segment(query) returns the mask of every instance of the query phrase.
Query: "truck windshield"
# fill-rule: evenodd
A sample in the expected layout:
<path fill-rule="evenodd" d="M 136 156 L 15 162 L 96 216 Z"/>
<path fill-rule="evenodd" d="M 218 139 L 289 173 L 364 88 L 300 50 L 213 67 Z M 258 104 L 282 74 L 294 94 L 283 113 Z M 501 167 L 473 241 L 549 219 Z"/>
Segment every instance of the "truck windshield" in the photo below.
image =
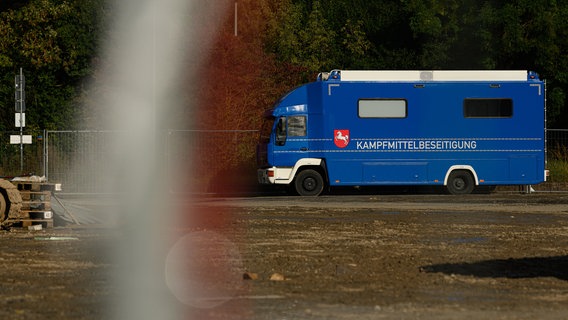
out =
<path fill-rule="evenodd" d="M 287 131 L 286 124 L 286 117 L 281 117 L 277 120 L 276 129 L 275 127 L 276 133 L 276 145 L 281 146 L 285 145 L 286 141 L 287 134 L 286 129 Z"/>

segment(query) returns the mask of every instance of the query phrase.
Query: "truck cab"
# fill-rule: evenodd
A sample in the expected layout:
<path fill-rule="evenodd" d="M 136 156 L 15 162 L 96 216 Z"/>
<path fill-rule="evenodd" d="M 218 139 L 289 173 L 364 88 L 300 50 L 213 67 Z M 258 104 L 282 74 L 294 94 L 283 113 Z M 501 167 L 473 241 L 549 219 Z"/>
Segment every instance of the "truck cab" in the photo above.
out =
<path fill-rule="evenodd" d="M 314 157 L 312 150 L 318 148 L 318 142 L 308 138 L 318 133 L 314 131 L 310 132 L 311 124 L 316 125 L 317 118 L 321 118 L 321 111 L 318 112 L 318 99 L 312 95 L 320 91 L 315 87 L 322 85 L 318 82 L 298 87 L 280 99 L 273 108 L 265 113 L 263 126 L 261 130 L 259 144 L 257 148 L 258 172 L 258 179 L 261 184 L 290 184 L 294 183 L 295 189 L 300 195 L 319 195 L 326 184 L 324 180 L 325 171 L 321 157 Z M 308 171 L 299 175 L 302 171 Z"/>

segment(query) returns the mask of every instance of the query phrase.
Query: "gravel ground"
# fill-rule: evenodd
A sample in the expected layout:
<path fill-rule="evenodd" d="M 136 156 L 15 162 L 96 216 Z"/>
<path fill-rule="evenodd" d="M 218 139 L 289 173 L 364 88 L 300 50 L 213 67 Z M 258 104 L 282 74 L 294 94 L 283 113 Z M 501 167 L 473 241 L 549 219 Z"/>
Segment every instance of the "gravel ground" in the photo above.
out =
<path fill-rule="evenodd" d="M 450 196 L 446 195 L 331 195 L 315 198 L 276 196 L 213 199 L 205 198 L 184 202 L 193 214 L 191 223 L 176 226 L 171 234 L 180 239 L 171 247 L 192 252 L 187 284 L 192 286 L 192 295 L 180 296 L 165 277 L 171 291 L 166 296 L 184 319 L 563 319 L 568 318 L 568 193 L 540 193 L 534 194 L 498 193 L 489 195 Z M 24 230 L 0 231 L 0 319 L 106 319 L 118 293 L 113 272 L 116 265 L 109 252 L 119 238 L 120 228 L 69 225 L 35 232 Z"/>
<path fill-rule="evenodd" d="M 274 197 L 248 198 L 203 202 L 204 206 L 220 208 L 216 213 L 231 212 L 241 228 L 221 229 L 220 233 L 233 236 L 241 251 L 243 268 L 259 278 L 245 282 L 248 298 L 246 309 L 238 308 L 243 299 L 227 303 L 226 309 L 235 319 L 235 310 L 241 310 L 243 319 L 488 319 L 568 319 L 568 196 L 564 194 L 511 194 L 473 195 L 460 197 L 440 195 L 389 195 L 329 196 L 314 198 Z M 284 281 L 270 280 L 274 274 L 282 274 Z"/>

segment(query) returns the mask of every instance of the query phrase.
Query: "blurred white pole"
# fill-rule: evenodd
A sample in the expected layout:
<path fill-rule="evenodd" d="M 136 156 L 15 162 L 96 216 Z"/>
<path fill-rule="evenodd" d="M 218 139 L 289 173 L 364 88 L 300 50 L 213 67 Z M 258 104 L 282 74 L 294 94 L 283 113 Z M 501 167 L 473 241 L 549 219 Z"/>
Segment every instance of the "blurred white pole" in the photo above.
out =
<path fill-rule="evenodd" d="M 230 3 L 204 0 L 115 0 L 116 16 L 102 55 L 109 68 L 103 71 L 105 94 L 98 97 L 99 109 L 105 109 L 108 114 L 106 127 L 120 130 L 113 142 L 115 158 L 108 165 L 109 170 L 106 174 L 116 178 L 114 183 L 109 185 L 121 200 L 116 210 L 122 228 L 113 252 L 116 263 L 116 274 L 112 274 L 117 291 L 107 318 L 126 320 L 135 319 L 176 319 L 183 318 L 184 309 L 171 293 L 165 282 L 165 269 L 167 254 L 172 244 L 171 231 L 180 219 L 191 219 L 186 216 L 182 217 L 174 210 L 168 192 L 173 182 L 168 180 L 158 144 L 160 130 L 170 128 L 166 117 L 170 114 L 184 114 L 183 109 L 191 107 L 183 98 L 189 88 L 198 87 L 198 78 L 197 70 L 208 52 L 217 27 L 230 11 Z M 188 178 L 187 164 L 168 170 L 178 170 L 178 179 Z M 199 289 L 185 288 L 194 296 L 200 297 Z"/>

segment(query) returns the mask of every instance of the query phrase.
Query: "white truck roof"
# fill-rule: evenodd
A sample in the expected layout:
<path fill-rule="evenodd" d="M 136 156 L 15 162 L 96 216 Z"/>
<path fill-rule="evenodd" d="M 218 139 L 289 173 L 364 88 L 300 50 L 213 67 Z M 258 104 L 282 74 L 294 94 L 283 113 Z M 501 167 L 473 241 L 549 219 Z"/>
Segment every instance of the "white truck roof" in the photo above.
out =
<path fill-rule="evenodd" d="M 410 70 L 382 70 L 378 71 L 374 70 L 341 70 L 341 81 L 383 81 L 387 82 L 408 81 L 527 81 L 528 70 L 436 70 L 432 71 Z"/>

